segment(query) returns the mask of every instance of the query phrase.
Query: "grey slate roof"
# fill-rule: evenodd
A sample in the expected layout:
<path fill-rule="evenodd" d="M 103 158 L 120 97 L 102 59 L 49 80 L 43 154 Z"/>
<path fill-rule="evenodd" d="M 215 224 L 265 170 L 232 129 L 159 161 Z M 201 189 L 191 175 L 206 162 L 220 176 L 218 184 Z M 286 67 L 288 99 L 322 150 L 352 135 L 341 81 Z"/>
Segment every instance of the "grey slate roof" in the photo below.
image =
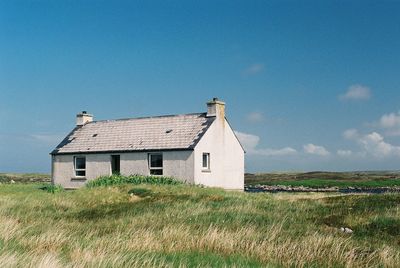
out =
<path fill-rule="evenodd" d="M 170 150 L 188 150 L 193 149 L 214 120 L 214 117 L 206 117 L 205 113 L 194 114 L 163 116 L 99 121 L 94 121 L 81 126 L 77 126 L 50 154 L 90 153 L 93 152 L 114 152 L 137 151 Z"/>

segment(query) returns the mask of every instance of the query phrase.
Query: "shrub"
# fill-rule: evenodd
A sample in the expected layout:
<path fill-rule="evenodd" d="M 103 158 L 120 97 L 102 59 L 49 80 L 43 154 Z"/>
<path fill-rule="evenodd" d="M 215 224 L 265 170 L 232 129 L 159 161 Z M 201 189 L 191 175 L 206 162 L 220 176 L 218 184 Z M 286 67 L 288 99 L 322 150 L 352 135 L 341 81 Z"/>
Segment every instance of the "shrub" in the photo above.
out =
<path fill-rule="evenodd" d="M 368 225 L 366 225 L 363 231 L 368 235 L 377 234 L 381 234 L 379 235 L 386 234 L 395 237 L 400 235 L 400 220 L 396 218 L 392 217 L 378 217 L 370 222 Z"/>
<path fill-rule="evenodd" d="M 155 184 L 172 185 L 181 184 L 183 183 L 171 177 L 155 176 L 133 175 L 127 176 L 117 175 L 116 174 L 109 176 L 102 176 L 94 180 L 87 182 L 86 186 L 90 188 L 102 186 L 106 186 L 124 184 Z"/>
<path fill-rule="evenodd" d="M 41 188 L 41 189 L 53 194 L 56 193 L 64 191 L 64 188 L 60 185 L 48 184 L 50 185 L 47 185 Z"/>

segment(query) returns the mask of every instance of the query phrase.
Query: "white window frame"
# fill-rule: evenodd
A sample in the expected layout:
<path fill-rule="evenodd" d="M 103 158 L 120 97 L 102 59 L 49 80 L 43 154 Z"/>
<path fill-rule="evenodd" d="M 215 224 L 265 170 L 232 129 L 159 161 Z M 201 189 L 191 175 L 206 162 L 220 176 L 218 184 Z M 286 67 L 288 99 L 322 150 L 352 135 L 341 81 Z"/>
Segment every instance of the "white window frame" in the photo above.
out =
<path fill-rule="evenodd" d="M 148 156 L 148 160 L 149 174 L 153 176 L 163 176 L 164 173 L 163 172 L 164 161 L 163 160 L 163 153 L 149 153 Z M 154 155 L 161 155 L 162 161 L 162 167 L 152 167 L 151 164 L 151 157 Z M 161 170 L 162 175 L 151 174 L 152 169 L 153 170 Z"/>
<path fill-rule="evenodd" d="M 212 170 L 210 168 L 210 153 L 206 152 L 203 152 L 202 155 L 202 167 L 203 171 L 208 171 Z M 205 168 L 204 163 L 204 156 L 207 156 L 207 165 Z"/>
<path fill-rule="evenodd" d="M 86 156 L 74 156 L 74 176 L 78 178 L 85 178 L 86 176 Z M 77 164 L 76 162 L 78 158 L 83 158 L 85 161 L 85 169 L 79 169 L 77 168 Z M 77 171 L 84 171 L 85 173 L 85 175 L 84 176 L 80 175 L 77 175 Z"/>

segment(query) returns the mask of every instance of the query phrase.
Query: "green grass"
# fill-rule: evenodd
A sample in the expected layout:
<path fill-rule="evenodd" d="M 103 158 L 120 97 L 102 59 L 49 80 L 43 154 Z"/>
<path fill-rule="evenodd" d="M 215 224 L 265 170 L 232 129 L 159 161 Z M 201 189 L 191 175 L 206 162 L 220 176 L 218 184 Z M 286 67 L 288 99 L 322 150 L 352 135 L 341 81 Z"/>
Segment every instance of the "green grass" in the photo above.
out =
<path fill-rule="evenodd" d="M 55 194 L 56 193 L 64 191 L 64 189 L 61 185 L 57 185 L 50 184 L 46 185 L 39 189 L 41 189 L 47 191 L 47 192 Z"/>
<path fill-rule="evenodd" d="M 246 174 L 246 185 L 269 185 L 300 186 L 315 188 L 330 187 L 337 187 L 341 188 L 354 187 L 372 188 L 387 187 L 400 186 L 400 173 L 396 172 L 317 172 L 311 172 L 307 173 L 275 173 L 253 174 Z"/>
<path fill-rule="evenodd" d="M 279 267 L 283 266 L 330 267 L 364 267 L 368 266 L 395 267 L 400 263 L 400 195 L 393 194 L 375 195 L 291 194 L 255 194 L 236 192 L 227 192 L 219 189 L 201 188 L 183 184 L 165 185 L 144 183 L 85 188 L 74 191 L 61 191 L 52 193 L 42 190 L 39 184 L 0 184 L 0 262 L 2 266 L 17 267 L 187 267 Z M 337 231 L 341 227 L 349 227 L 355 231 L 351 236 Z"/>
<path fill-rule="evenodd" d="M 144 184 L 173 185 L 182 184 L 182 182 L 169 177 L 159 176 L 152 176 L 136 175 L 124 176 L 115 174 L 110 176 L 102 176 L 94 180 L 89 181 L 86 186 L 90 188 L 103 186 L 107 186 L 125 184 Z"/>

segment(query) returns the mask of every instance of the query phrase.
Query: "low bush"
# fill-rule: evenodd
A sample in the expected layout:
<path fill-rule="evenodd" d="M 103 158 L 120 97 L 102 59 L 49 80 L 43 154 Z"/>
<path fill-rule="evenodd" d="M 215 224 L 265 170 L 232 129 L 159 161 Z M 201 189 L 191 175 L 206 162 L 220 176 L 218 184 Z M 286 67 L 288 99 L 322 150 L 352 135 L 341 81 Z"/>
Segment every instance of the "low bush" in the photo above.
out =
<path fill-rule="evenodd" d="M 64 191 L 64 188 L 60 185 L 48 184 L 50 185 L 47 185 L 41 188 L 41 189 L 50 193 L 56 193 Z"/>
<path fill-rule="evenodd" d="M 181 184 L 183 183 L 171 177 L 155 176 L 133 175 L 128 176 L 116 175 L 112 175 L 110 176 L 102 176 L 94 180 L 87 182 L 86 186 L 90 188 L 102 186 L 107 186 L 123 184 L 149 184 L 168 185 L 172 185 Z"/>
<path fill-rule="evenodd" d="M 387 217 L 383 216 L 385 217 L 377 217 L 377 218 L 373 220 L 362 229 L 363 230 L 365 235 L 369 235 L 370 236 L 376 234 L 383 235 L 381 236 L 385 235 L 389 237 L 399 237 L 400 233 L 400 221 L 398 218 L 392 217 Z"/>

